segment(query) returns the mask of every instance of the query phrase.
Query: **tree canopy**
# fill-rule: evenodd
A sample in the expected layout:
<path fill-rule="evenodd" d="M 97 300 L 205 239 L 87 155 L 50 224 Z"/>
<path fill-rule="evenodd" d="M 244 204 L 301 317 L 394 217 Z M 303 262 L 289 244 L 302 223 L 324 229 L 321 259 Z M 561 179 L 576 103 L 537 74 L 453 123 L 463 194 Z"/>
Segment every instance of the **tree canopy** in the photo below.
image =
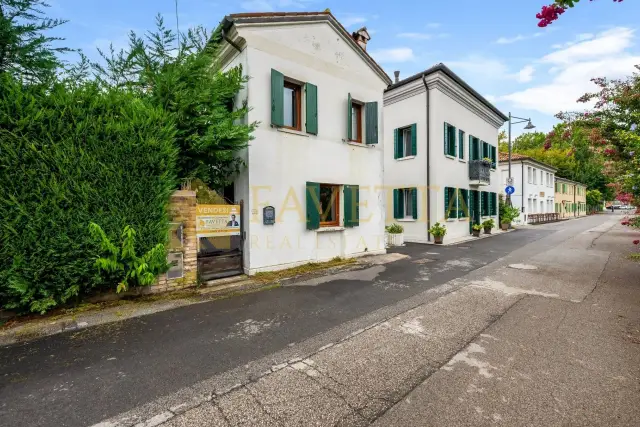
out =
<path fill-rule="evenodd" d="M 61 65 L 58 54 L 71 50 L 64 47 L 55 47 L 53 43 L 64 39 L 56 37 L 47 36 L 45 32 L 66 23 L 64 20 L 47 18 L 43 9 L 49 7 L 43 0 L 0 0 L 0 73 L 8 73 L 18 80 L 29 83 L 40 83 L 51 80 L 55 75 Z"/>

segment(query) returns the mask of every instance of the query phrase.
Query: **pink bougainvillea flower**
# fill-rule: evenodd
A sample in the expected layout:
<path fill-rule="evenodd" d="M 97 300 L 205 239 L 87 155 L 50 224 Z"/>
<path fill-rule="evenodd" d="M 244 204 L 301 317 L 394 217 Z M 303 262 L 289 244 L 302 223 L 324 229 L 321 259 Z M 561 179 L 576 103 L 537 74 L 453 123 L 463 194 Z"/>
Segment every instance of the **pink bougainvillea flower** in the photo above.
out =
<path fill-rule="evenodd" d="M 640 240 L 635 240 L 634 239 L 633 244 L 636 245 L 640 244 Z"/>

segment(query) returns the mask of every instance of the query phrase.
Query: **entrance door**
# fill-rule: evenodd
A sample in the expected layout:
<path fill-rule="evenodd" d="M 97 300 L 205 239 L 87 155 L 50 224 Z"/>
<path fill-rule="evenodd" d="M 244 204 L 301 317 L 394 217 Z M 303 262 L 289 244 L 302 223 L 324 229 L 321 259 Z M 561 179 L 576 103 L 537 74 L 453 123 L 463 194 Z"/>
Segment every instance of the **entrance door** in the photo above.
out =
<path fill-rule="evenodd" d="M 469 229 L 469 233 L 472 233 L 472 226 L 475 224 L 480 224 L 481 214 L 481 210 L 480 191 L 475 190 L 471 190 L 469 198 L 469 210 L 470 214 Z"/>
<path fill-rule="evenodd" d="M 197 205 L 196 225 L 198 241 L 198 252 L 197 259 L 199 280 L 204 281 L 241 274 L 243 273 L 242 234 L 242 228 L 243 219 L 242 202 L 234 205 Z"/>

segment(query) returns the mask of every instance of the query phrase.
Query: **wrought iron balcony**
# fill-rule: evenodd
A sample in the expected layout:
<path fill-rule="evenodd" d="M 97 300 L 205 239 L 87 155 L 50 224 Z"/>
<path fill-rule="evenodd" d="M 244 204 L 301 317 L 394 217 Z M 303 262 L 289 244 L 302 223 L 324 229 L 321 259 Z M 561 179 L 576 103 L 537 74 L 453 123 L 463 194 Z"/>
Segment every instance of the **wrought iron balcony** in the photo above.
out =
<path fill-rule="evenodd" d="M 469 163 L 469 173 L 470 185 L 480 185 L 478 186 L 490 185 L 490 178 L 491 166 L 490 162 L 484 160 L 470 160 Z"/>

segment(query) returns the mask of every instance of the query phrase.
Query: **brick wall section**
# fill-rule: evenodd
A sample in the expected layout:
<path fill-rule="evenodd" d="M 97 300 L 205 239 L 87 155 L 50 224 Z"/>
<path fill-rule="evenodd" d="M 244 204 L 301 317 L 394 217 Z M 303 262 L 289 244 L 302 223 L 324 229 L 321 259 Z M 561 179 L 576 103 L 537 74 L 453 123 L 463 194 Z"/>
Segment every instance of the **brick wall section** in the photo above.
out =
<path fill-rule="evenodd" d="M 195 191 L 181 190 L 175 192 L 171 197 L 169 210 L 169 214 L 172 222 L 183 224 L 183 249 L 170 249 L 170 252 L 183 252 L 183 257 L 184 277 L 177 279 L 167 279 L 165 275 L 160 276 L 157 284 L 151 287 L 150 292 L 155 293 L 175 290 L 197 285 L 197 247 L 196 224 L 196 195 Z"/>

